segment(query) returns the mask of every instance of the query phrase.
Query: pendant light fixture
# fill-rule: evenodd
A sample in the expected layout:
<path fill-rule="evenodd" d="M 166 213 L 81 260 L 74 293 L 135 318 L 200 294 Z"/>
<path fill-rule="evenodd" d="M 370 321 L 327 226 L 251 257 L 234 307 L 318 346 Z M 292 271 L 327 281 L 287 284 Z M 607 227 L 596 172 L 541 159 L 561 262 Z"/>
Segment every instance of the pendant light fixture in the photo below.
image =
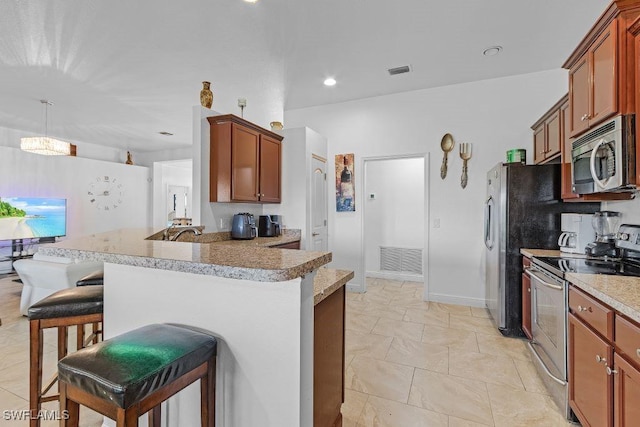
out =
<path fill-rule="evenodd" d="M 53 105 L 52 101 L 44 100 L 40 100 L 45 109 L 45 136 L 29 137 L 21 138 L 20 146 L 21 150 L 37 154 L 46 155 L 67 155 L 76 156 L 76 146 L 67 142 L 48 137 L 48 107 Z"/>

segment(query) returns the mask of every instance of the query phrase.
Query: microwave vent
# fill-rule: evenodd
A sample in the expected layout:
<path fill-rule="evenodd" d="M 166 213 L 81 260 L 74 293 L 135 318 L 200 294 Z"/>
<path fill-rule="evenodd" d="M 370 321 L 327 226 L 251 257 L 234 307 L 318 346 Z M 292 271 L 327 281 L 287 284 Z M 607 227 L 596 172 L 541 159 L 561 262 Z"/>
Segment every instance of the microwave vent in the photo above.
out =
<path fill-rule="evenodd" d="M 613 120 L 608 123 L 598 128 L 591 132 L 586 134 L 573 142 L 572 147 L 577 148 L 587 143 L 588 143 L 594 139 L 609 133 L 615 130 L 616 126 L 616 122 L 617 121 Z"/>

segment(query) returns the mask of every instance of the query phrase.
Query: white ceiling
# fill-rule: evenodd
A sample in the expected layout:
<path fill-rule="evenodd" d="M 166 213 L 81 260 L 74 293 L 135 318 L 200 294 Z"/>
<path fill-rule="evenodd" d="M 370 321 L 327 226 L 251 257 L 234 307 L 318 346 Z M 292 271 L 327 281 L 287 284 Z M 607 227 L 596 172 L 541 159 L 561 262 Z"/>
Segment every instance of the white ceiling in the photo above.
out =
<path fill-rule="evenodd" d="M 191 107 L 197 104 L 202 80 L 211 80 L 214 93 L 214 110 L 237 113 L 236 98 L 248 97 L 247 113 L 253 105 L 263 107 L 273 117 L 281 117 L 283 110 L 346 101 L 385 94 L 559 68 L 609 3 L 602 0 L 389 0 L 262 0 L 253 6 L 240 0 L 191 0 L 184 2 L 165 0 L 1 0 L 0 5 L 0 126 L 43 133 L 43 111 L 39 99 L 51 99 L 49 134 L 68 139 L 139 151 L 184 147 L 191 141 Z M 412 73 L 390 77 L 387 68 L 411 64 Z M 505 48 L 499 56 L 485 57 L 481 51 L 495 44 Z M 321 85 L 326 76 L 334 76 L 339 83 L 330 89 Z M 158 131 L 172 131 L 173 137 L 159 136 Z"/>

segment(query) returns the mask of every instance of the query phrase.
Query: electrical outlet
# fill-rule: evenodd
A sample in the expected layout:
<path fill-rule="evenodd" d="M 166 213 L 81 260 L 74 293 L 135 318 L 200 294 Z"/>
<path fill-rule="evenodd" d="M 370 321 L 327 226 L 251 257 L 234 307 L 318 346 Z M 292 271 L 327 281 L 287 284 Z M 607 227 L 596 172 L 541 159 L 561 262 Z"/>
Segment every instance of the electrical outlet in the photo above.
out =
<path fill-rule="evenodd" d="M 433 220 L 433 228 L 440 228 L 440 218 L 437 218 Z"/>
<path fill-rule="evenodd" d="M 230 220 L 227 218 L 220 218 L 219 221 L 219 227 L 221 231 L 230 229 Z"/>

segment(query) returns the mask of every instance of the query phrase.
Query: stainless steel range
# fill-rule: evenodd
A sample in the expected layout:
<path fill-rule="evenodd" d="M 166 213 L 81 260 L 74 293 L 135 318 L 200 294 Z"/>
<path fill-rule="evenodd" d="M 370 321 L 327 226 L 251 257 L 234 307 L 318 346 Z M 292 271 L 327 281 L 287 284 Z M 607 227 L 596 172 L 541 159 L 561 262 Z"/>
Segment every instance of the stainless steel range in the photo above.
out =
<path fill-rule="evenodd" d="M 621 225 L 614 241 L 621 257 L 585 258 L 552 257 L 533 257 L 532 266 L 524 271 L 531 278 L 531 289 L 532 341 L 528 343 L 536 366 L 548 390 L 558 405 L 563 409 L 567 418 L 572 418 L 568 403 L 567 370 L 567 323 L 568 301 L 568 283 L 565 277 L 567 273 L 606 274 L 615 275 L 640 276 L 640 225 Z"/>

